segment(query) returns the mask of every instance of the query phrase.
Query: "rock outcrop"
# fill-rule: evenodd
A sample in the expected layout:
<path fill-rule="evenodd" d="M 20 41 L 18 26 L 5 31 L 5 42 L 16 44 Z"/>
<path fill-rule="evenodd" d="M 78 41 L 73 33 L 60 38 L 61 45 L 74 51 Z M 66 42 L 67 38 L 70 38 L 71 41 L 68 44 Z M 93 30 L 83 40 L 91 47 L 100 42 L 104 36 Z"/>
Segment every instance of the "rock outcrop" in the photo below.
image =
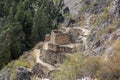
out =
<path fill-rule="evenodd" d="M 113 11 L 117 19 L 118 16 L 119 18 L 120 16 L 120 0 L 114 0 L 113 3 Z"/>
<path fill-rule="evenodd" d="M 33 74 L 31 71 L 24 67 L 19 67 L 17 71 L 17 79 L 20 80 L 31 80 L 31 78 Z"/>

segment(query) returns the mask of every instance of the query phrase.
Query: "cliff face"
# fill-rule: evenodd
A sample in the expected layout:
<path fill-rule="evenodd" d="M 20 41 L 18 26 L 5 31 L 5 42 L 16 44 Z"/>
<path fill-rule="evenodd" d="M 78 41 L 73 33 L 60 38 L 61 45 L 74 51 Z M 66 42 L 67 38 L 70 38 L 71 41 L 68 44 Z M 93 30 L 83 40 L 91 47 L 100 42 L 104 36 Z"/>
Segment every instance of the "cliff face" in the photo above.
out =
<path fill-rule="evenodd" d="M 51 75 L 52 72 L 57 71 L 67 58 L 67 56 L 72 55 L 74 56 L 76 52 L 77 53 L 82 52 L 83 55 L 88 56 L 104 56 L 104 59 L 107 60 L 109 56 L 113 54 L 115 50 L 113 45 L 116 40 L 119 44 L 120 40 L 120 18 L 119 20 L 120 14 L 120 8 L 119 10 L 120 4 L 120 0 L 64 0 L 64 6 L 62 12 L 63 10 L 63 12 L 67 10 L 69 12 L 65 12 L 63 15 L 65 18 L 65 22 L 60 24 L 60 28 L 58 30 L 54 30 L 51 34 L 47 35 L 45 41 L 42 43 L 38 43 L 33 50 L 28 53 L 33 53 L 28 56 L 33 55 L 34 57 L 34 62 L 30 68 L 30 70 L 28 70 L 24 68 L 18 68 L 17 72 L 17 76 L 18 80 L 24 80 L 23 79 L 27 80 L 31 80 L 31 79 L 35 80 L 44 78 L 48 78 L 51 79 Z M 82 74 L 83 76 L 77 76 L 77 78 L 80 78 L 85 76 L 89 74 L 90 77 L 94 78 L 92 72 L 94 73 L 94 71 L 92 69 L 89 73 L 89 70 L 88 73 Z M 1 75 L 2 77 L 7 79 L 5 75 L 6 75 L 6 73 Z M 8 72 L 7 77 L 9 77 L 13 74 Z M 120 50 L 119 46 L 117 47 L 118 51 Z M 27 60 L 23 60 L 24 63 L 24 61 L 28 62 Z M 58 80 L 58 79 L 52 79 L 53 80 Z M 66 25 L 66 23 L 71 23 Z M 29 60 L 29 57 L 26 58 Z M 24 75 L 28 75 L 27 77 Z M 62 80 L 60 78 L 59 79 L 59 80 Z M 71 21 L 72 19 L 72 23 Z"/>

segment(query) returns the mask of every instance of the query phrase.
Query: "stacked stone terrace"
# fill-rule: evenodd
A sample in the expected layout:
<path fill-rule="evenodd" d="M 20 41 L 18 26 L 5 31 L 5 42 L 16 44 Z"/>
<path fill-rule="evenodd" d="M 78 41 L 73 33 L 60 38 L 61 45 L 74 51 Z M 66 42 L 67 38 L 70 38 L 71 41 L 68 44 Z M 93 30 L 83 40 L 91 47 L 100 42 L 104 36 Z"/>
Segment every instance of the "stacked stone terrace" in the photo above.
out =
<path fill-rule="evenodd" d="M 49 51 L 57 52 L 64 53 L 72 53 L 76 52 L 78 45 L 79 47 L 79 42 L 80 40 L 79 39 L 82 34 L 82 30 L 78 28 L 68 28 L 63 27 L 63 28 L 58 29 L 60 30 L 54 30 L 51 32 L 51 36 L 50 34 L 46 35 L 45 42 L 44 46 L 43 47 L 44 50 Z"/>

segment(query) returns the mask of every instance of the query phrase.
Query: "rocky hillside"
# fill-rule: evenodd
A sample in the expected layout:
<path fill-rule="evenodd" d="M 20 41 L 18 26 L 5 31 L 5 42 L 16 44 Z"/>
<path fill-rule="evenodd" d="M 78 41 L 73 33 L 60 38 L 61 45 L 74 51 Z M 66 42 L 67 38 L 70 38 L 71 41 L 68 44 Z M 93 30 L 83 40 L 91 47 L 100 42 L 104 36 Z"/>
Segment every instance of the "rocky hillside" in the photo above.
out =
<path fill-rule="evenodd" d="M 119 80 L 120 78 L 120 57 L 120 5 L 120 0 L 64 0 L 63 3 L 63 8 L 61 9 L 61 13 L 64 17 L 65 21 L 63 23 L 59 24 L 59 28 L 56 30 L 52 30 L 50 34 L 45 35 L 45 39 L 43 42 L 39 42 L 33 49 L 29 51 L 24 53 L 18 60 L 13 61 L 0 71 L 0 80 L 53 80 L 78 80 L 76 79 L 83 80 Z"/>

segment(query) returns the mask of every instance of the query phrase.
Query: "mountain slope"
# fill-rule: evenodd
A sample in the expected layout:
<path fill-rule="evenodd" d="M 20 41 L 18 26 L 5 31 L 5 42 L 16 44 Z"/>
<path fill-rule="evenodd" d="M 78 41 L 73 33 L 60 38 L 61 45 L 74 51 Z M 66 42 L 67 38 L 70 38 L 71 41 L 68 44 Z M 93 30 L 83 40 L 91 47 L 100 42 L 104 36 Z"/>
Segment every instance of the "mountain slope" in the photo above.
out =
<path fill-rule="evenodd" d="M 29 52 L 27 53 L 33 53 L 28 55 L 27 54 L 26 62 L 30 62 L 29 63 L 21 65 L 22 63 L 15 68 L 16 69 L 10 68 L 10 69 L 18 74 L 14 74 L 14 76 L 15 80 L 20 79 L 30 80 L 34 80 L 48 78 L 52 80 L 74 80 L 86 78 L 86 79 L 89 78 L 89 80 L 119 80 L 120 78 L 120 67 L 119 69 L 120 63 L 120 45 L 120 13 L 120 7 L 119 9 L 120 4 L 120 0 L 65 0 L 63 1 L 64 5 L 61 10 L 61 14 L 64 16 L 65 22 L 59 24 L 59 28 L 56 30 L 51 31 L 51 33 L 45 36 L 45 39 L 43 43 L 39 43 Z M 3 73 L 2 76 L 5 75 L 11 79 L 11 74 L 13 77 L 13 75 L 10 71 L 10 74 Z M 4 72 L 8 68 L 4 68 L 0 73 Z M 32 54 L 34 58 L 29 58 Z M 21 68 L 20 66 L 27 67 L 25 68 Z M 21 62 L 21 58 L 17 60 Z M 25 58 L 23 54 L 22 59 Z M 33 61 L 33 63 L 28 61 Z M 28 64 L 32 64 L 33 65 L 28 65 Z M 16 60 L 15 63 L 17 63 Z"/>

